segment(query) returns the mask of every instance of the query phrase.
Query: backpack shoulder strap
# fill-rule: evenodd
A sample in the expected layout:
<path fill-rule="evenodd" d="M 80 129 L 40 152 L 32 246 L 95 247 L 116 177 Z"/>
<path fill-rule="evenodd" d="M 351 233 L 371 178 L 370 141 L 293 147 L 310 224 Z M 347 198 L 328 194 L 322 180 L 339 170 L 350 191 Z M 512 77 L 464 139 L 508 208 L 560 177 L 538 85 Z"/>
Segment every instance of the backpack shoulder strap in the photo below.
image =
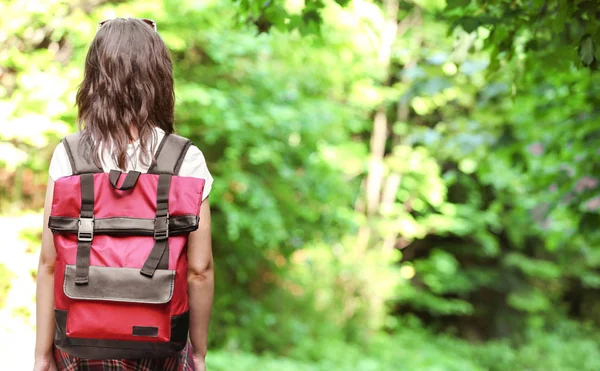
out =
<path fill-rule="evenodd" d="M 72 169 L 73 175 L 77 175 L 87 173 L 100 173 L 104 170 L 100 168 L 94 163 L 92 156 L 89 155 L 87 145 L 80 141 L 80 132 L 68 135 L 61 140 L 65 148 Z"/>
<path fill-rule="evenodd" d="M 172 176 L 178 174 L 186 154 L 192 142 L 186 138 L 172 134 L 164 137 L 157 149 L 155 158 L 147 173 L 158 174 L 157 200 L 154 235 L 155 243 L 150 253 L 141 268 L 140 273 L 148 277 L 153 277 L 157 269 L 168 269 L 169 261 L 169 193 Z"/>
<path fill-rule="evenodd" d="M 160 144 L 155 155 L 155 159 L 148 170 L 148 173 L 157 174 L 171 174 L 176 175 L 178 174 L 184 159 L 187 152 L 192 143 L 189 139 L 173 134 L 165 135 Z"/>

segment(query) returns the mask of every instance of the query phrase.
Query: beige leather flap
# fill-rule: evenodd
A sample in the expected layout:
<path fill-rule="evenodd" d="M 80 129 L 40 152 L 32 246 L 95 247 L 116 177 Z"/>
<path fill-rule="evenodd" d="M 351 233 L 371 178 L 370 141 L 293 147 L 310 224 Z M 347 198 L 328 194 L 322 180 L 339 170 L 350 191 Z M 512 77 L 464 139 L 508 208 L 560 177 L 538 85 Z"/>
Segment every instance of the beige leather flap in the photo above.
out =
<path fill-rule="evenodd" d="M 89 283 L 84 285 L 75 284 L 75 265 L 66 265 L 63 289 L 66 296 L 72 299 L 85 300 L 96 300 L 156 304 L 164 304 L 171 300 L 173 293 L 175 274 L 175 270 L 157 270 L 152 278 L 146 277 L 140 273 L 140 269 L 130 268 L 120 268 L 93 266 L 89 266 Z"/>

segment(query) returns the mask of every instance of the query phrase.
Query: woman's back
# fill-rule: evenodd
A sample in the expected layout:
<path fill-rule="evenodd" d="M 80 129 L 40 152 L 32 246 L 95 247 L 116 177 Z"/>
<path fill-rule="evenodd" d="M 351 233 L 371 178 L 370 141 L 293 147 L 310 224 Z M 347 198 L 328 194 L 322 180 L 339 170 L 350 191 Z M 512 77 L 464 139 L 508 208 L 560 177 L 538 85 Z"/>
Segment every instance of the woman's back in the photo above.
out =
<path fill-rule="evenodd" d="M 77 151 L 95 172 L 132 172 L 133 187 L 118 186 L 119 176 L 79 174 L 70 145 L 62 143 L 56 147 L 50 165 L 44 212 L 44 224 L 37 280 L 35 371 L 75 370 L 138 370 L 142 371 L 205 370 L 208 326 L 214 288 L 211 238 L 209 197 L 213 181 L 202 153 L 195 145 L 186 146 L 176 166 L 178 176 L 204 179 L 182 179 L 183 183 L 197 184 L 191 193 L 184 187 L 190 196 L 186 211 L 198 214 L 199 218 L 186 214 L 185 220 L 195 224 L 181 230 L 173 242 L 169 232 L 171 175 L 142 176 L 138 173 L 153 172 L 153 162 L 161 159 L 163 138 L 174 138 L 174 97 L 172 63 L 167 49 L 157 32 L 155 23 L 149 19 L 117 19 L 101 22 L 87 54 L 83 81 L 77 93 L 78 121 L 80 128 Z M 151 302 L 134 302 L 124 296 L 118 298 L 88 295 L 92 290 L 77 285 L 92 282 L 92 266 L 95 271 L 138 269 L 143 276 L 151 277 L 159 270 L 177 272 L 169 279 L 183 297 L 174 304 L 170 300 L 162 307 L 177 311 L 160 314 L 164 325 L 140 324 L 131 308 Z M 120 243 L 122 233 L 141 233 L 110 221 L 112 228 L 95 232 L 100 220 L 95 218 L 95 212 L 107 206 L 94 199 L 106 194 L 134 189 L 138 178 L 151 185 L 155 195 L 145 197 L 148 214 L 142 220 L 118 214 L 138 208 L 138 204 L 125 208 L 115 205 L 119 220 L 133 220 L 152 229 L 132 238 L 147 241 L 128 245 L 145 260 L 140 270 L 138 261 L 112 267 L 101 256 L 106 245 L 129 260 L 132 255 L 106 243 Z M 84 333 L 72 337 L 67 325 L 56 322 L 56 305 L 67 307 L 64 311 L 69 322 L 68 307 L 77 299 L 79 307 L 96 305 L 100 317 L 117 318 L 120 302 L 133 323 L 120 327 L 121 319 L 117 322 L 105 322 L 115 333 L 102 328 L 103 319 L 94 324 L 103 334 L 89 333 L 84 314 L 77 327 Z M 167 324 L 179 315 L 184 309 L 190 325 L 177 332 L 177 347 L 162 347 L 163 355 L 114 346 L 111 354 L 101 349 L 100 334 L 111 344 L 145 342 L 139 348 L 155 349 L 150 344 L 159 340 L 171 345 L 175 331 Z M 68 205 L 73 216 L 52 215 L 55 183 L 59 191 L 78 193 Z M 89 293 L 75 298 L 67 296 L 62 283 L 73 278 L 65 273 L 74 267 L 75 273 L 73 291 Z M 59 226 L 64 227 L 64 219 L 74 219 L 75 231 L 50 230 L 49 223 L 60 221 Z M 135 295 L 136 289 L 120 289 L 115 275 L 102 273 L 122 295 Z M 132 280 L 145 286 L 149 294 L 155 288 L 135 275 Z M 72 175 L 80 187 L 69 189 L 67 177 Z M 102 234 L 95 245 L 91 243 L 96 233 Z M 92 360 L 96 354 L 105 354 L 102 360 Z M 117 200 L 128 193 L 120 193 L 110 199 Z M 73 240 L 76 246 L 68 246 L 63 243 Z M 61 282 L 54 285 L 55 274 Z M 113 228 L 120 230 L 111 236 Z M 138 247 L 148 248 L 143 253 Z M 94 190 L 99 185 L 100 193 Z"/>

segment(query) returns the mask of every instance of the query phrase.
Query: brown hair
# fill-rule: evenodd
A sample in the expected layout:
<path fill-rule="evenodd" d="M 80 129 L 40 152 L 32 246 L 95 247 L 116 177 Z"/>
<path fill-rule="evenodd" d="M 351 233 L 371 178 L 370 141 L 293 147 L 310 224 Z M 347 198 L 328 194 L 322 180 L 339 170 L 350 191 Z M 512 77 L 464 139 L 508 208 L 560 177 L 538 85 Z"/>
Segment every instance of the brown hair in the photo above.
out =
<path fill-rule="evenodd" d="M 78 123 L 82 133 L 81 141 L 89 143 L 89 152 L 97 166 L 101 167 L 100 154 L 106 149 L 110 149 L 112 158 L 120 169 L 125 170 L 127 163 L 127 145 L 134 140 L 131 131 L 137 129 L 140 142 L 140 161 L 147 165 L 152 159 L 147 144 L 154 139 L 154 127 L 160 128 L 168 134 L 173 133 L 174 111 L 174 100 L 172 63 L 167 49 L 163 41 L 151 26 L 138 19 L 117 18 L 103 23 L 92 42 L 86 57 L 84 77 L 76 96 L 76 104 L 78 108 Z"/>

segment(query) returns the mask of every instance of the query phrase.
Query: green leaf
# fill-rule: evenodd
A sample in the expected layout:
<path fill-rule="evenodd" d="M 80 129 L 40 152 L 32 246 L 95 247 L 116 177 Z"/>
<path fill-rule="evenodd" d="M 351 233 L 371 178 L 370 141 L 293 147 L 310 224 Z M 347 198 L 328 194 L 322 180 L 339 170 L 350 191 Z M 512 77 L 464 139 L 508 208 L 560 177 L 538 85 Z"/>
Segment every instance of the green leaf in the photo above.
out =
<path fill-rule="evenodd" d="M 564 30 L 565 24 L 567 21 L 568 5 L 560 2 L 559 2 L 558 6 L 558 10 L 552 24 L 552 30 L 556 33 L 560 33 Z"/>
<path fill-rule="evenodd" d="M 470 33 L 474 31 L 479 27 L 480 23 L 478 19 L 476 18 L 470 17 L 466 17 L 459 20 L 459 23 L 466 32 Z"/>
<path fill-rule="evenodd" d="M 595 47 L 592 37 L 589 35 L 585 35 L 582 39 L 580 43 L 579 50 L 579 55 L 580 59 L 584 65 L 588 66 L 594 61 Z"/>

